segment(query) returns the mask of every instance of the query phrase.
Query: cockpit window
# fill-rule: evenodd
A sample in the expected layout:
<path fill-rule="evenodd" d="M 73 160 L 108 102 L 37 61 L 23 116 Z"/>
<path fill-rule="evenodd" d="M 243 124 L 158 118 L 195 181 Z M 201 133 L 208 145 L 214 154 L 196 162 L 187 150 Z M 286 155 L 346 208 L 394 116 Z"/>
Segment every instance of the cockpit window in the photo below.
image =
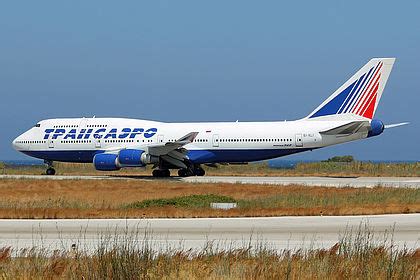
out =
<path fill-rule="evenodd" d="M 41 125 L 39 123 L 34 126 L 35 127 L 40 127 Z"/>

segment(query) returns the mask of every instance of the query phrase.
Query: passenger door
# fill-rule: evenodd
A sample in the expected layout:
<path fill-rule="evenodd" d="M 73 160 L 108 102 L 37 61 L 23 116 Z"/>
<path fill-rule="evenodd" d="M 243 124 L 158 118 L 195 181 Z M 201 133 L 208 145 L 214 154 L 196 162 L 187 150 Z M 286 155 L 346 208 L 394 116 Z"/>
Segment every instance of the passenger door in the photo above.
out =
<path fill-rule="evenodd" d="M 296 134 L 295 139 L 296 147 L 303 147 L 303 141 L 302 134 Z"/>
<path fill-rule="evenodd" d="M 212 141 L 213 143 L 213 147 L 219 147 L 219 136 L 218 134 L 214 134 L 213 137 Z"/>
<path fill-rule="evenodd" d="M 94 139 L 95 143 L 95 148 L 101 148 L 101 139 L 97 138 Z"/>
<path fill-rule="evenodd" d="M 54 148 L 54 140 L 50 138 L 49 138 L 47 142 L 48 142 L 48 148 Z"/>

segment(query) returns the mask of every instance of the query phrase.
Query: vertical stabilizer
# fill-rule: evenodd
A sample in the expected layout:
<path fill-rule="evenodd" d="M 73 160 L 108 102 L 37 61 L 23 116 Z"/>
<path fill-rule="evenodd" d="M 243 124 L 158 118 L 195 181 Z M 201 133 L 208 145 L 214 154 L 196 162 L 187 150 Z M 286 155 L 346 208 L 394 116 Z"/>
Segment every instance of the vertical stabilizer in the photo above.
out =
<path fill-rule="evenodd" d="M 370 119 L 372 119 L 376 111 L 380 99 L 393 66 L 395 58 L 373 58 L 346 82 L 339 88 L 327 99 L 312 112 L 307 118 L 314 118 L 323 116 L 350 113 Z"/>

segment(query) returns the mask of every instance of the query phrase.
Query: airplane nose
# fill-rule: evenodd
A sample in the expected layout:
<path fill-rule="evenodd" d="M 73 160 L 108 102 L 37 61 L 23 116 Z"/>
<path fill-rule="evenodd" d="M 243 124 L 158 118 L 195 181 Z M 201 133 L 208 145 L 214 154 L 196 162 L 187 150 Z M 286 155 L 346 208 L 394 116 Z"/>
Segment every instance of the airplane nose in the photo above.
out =
<path fill-rule="evenodd" d="M 19 144 L 19 137 L 15 138 L 12 142 L 12 145 L 14 149 L 18 151 L 20 147 Z"/>

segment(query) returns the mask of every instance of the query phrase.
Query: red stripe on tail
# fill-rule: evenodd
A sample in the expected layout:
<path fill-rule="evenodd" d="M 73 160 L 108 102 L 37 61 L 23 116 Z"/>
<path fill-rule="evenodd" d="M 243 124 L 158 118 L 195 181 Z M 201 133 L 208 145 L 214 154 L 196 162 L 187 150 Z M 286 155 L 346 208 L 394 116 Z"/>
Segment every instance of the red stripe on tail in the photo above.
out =
<path fill-rule="evenodd" d="M 380 71 L 383 64 L 381 61 L 380 64 L 378 68 L 373 76 L 370 81 L 368 86 L 366 88 L 364 93 L 360 95 L 359 100 L 358 100 L 356 105 L 353 108 L 352 113 L 359 114 L 357 115 L 361 114 L 359 112 L 361 108 L 358 108 L 359 104 L 362 107 L 361 103 L 365 103 L 368 97 L 368 96 L 372 90 L 374 83 L 375 79 Z M 372 88 L 369 87 L 372 85 Z M 365 94 L 368 93 L 367 95 Z M 373 82 L 373 86 L 372 84 Z"/>
<path fill-rule="evenodd" d="M 374 90 L 374 94 L 363 114 L 363 116 L 367 118 L 372 119 L 376 102 L 378 87 L 379 89 L 379 83 L 377 83 Z"/>
<path fill-rule="evenodd" d="M 377 78 L 376 78 L 372 87 L 369 92 L 366 96 L 366 97 L 362 103 L 360 107 L 357 111 L 356 114 L 358 115 L 362 115 L 369 103 L 369 102 L 373 96 L 375 91 L 375 87 L 379 84 L 379 80 L 381 76 L 381 74 L 379 74 Z"/>

